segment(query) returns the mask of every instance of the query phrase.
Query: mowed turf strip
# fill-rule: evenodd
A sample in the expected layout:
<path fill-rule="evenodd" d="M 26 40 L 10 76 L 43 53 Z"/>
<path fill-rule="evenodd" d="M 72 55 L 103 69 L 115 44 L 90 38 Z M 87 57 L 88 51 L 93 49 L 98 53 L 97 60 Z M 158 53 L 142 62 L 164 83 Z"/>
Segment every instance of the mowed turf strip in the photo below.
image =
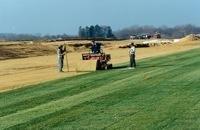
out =
<path fill-rule="evenodd" d="M 127 64 L 121 65 L 110 71 L 100 71 L 73 77 L 52 81 L 7 92 L 0 93 L 0 129 L 57 129 L 200 129 L 200 49 L 196 49 L 190 51 L 162 57 L 150 58 L 139 61 L 137 69 L 126 69 Z"/>

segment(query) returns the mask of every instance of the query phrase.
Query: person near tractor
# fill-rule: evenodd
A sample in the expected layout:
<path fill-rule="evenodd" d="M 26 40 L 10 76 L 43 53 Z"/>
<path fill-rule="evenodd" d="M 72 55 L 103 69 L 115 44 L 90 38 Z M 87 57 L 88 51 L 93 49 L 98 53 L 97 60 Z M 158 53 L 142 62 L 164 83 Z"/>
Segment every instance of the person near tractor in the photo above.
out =
<path fill-rule="evenodd" d="M 130 67 L 133 68 L 133 67 L 136 68 L 136 62 L 135 58 L 136 48 L 134 43 L 131 43 L 131 46 L 129 47 L 131 47 L 129 51 L 130 63 Z"/>
<path fill-rule="evenodd" d="M 66 47 L 65 47 L 62 45 L 60 45 L 57 50 L 58 62 L 58 68 L 59 72 L 63 72 L 64 60 L 64 56 L 66 51 Z"/>
<path fill-rule="evenodd" d="M 91 49 L 93 54 L 96 54 L 101 53 L 101 43 L 98 43 L 93 40 L 92 42 L 92 46 Z"/>

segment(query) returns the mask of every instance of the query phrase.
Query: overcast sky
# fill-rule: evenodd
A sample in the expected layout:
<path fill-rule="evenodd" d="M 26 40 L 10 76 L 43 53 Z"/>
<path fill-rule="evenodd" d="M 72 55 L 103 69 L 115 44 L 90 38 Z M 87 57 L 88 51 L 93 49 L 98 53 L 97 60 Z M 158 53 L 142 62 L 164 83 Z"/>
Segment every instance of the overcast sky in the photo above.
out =
<path fill-rule="evenodd" d="M 0 33 L 30 33 L 34 34 L 38 33 L 45 34 L 60 34 L 64 33 L 69 34 L 77 34 L 79 26 L 93 25 L 97 24 L 104 25 L 109 25 L 115 30 L 121 29 L 127 27 L 134 25 L 150 25 L 159 26 L 164 25 L 171 26 L 184 24 L 188 24 L 188 23 L 200 26 L 200 16 L 199 14 L 200 10 L 199 6 L 200 4 L 200 0 L 0 0 Z"/>

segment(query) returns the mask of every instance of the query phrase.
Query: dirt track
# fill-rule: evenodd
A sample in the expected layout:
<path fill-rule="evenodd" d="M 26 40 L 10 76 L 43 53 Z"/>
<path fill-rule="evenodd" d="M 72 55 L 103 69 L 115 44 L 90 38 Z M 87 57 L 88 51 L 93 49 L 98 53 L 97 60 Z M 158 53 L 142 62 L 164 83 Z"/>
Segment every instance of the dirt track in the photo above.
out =
<path fill-rule="evenodd" d="M 67 72 L 66 67 L 64 73 L 58 73 L 56 69 L 56 55 L 45 56 L 31 57 L 27 58 L 17 59 L 4 60 L 0 61 L 0 91 L 3 91 L 16 88 L 21 87 L 25 85 L 33 84 L 46 81 L 60 78 L 64 77 L 71 76 L 88 72 L 86 68 L 91 66 L 80 67 L 84 65 L 82 61 L 81 60 L 81 52 L 72 52 L 74 53 L 69 53 L 68 57 L 69 59 L 70 71 L 72 72 Z M 187 44 L 167 45 L 148 48 L 138 48 L 137 51 L 137 59 L 161 55 L 169 54 L 182 51 L 189 50 L 195 48 L 200 47 L 199 43 L 194 42 L 193 44 L 189 43 Z M 105 51 L 112 54 L 112 63 L 115 64 L 124 62 L 128 61 L 128 49 L 120 49 L 118 48 L 119 44 L 115 45 L 106 47 Z M 82 70 L 84 72 L 76 72 L 81 70 L 80 68 L 85 68 L 85 70 Z"/>

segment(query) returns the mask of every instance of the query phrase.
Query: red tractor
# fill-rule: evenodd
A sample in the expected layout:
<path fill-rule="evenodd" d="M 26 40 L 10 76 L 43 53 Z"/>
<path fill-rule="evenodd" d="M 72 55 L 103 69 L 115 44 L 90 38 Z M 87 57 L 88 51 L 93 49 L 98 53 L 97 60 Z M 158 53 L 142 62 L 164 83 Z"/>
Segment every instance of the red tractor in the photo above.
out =
<path fill-rule="evenodd" d="M 96 60 L 96 70 L 101 70 L 112 69 L 112 64 L 108 64 L 108 63 L 111 59 L 111 55 L 109 54 L 104 53 L 102 49 L 101 48 L 102 44 L 100 43 L 94 42 L 93 40 L 91 50 L 89 53 L 83 53 L 82 56 L 82 60 Z"/>

